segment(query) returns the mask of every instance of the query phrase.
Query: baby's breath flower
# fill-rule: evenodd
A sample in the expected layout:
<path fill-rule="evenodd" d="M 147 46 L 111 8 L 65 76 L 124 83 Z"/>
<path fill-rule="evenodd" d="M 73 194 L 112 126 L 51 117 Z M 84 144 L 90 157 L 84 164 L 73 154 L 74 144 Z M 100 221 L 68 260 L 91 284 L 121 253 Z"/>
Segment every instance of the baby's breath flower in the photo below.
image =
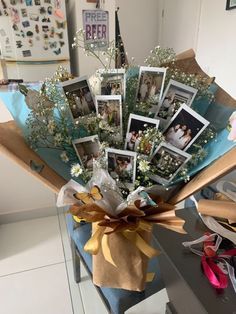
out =
<path fill-rule="evenodd" d="M 60 133 L 56 133 L 54 137 L 54 144 L 56 145 L 61 143 L 63 139 L 62 134 Z"/>
<path fill-rule="evenodd" d="M 150 169 L 150 162 L 146 160 L 142 159 L 144 160 L 140 160 L 139 165 L 138 167 L 140 171 L 144 173 L 149 171 Z"/>
<path fill-rule="evenodd" d="M 78 177 L 82 174 L 83 170 L 80 164 L 78 163 L 73 165 L 72 164 L 71 171 L 71 176 L 74 177 Z"/>
<path fill-rule="evenodd" d="M 66 151 L 63 151 L 60 155 L 62 161 L 66 163 L 70 160 L 69 159 L 67 155 Z"/>

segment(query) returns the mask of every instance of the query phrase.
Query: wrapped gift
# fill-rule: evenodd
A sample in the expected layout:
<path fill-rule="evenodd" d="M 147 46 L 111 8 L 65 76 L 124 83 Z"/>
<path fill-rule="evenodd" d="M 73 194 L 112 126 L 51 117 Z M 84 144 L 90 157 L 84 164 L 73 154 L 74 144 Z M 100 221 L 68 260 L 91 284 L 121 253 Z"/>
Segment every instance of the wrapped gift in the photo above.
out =
<path fill-rule="evenodd" d="M 94 170 L 92 178 L 85 187 L 72 180 L 63 187 L 59 193 L 57 203 L 58 206 L 72 205 L 69 211 L 75 218 L 79 218 L 93 224 L 93 231 L 91 237 L 84 247 L 85 251 L 93 255 L 93 281 L 95 285 L 116 288 L 121 288 L 134 291 L 144 291 L 146 280 L 151 279 L 151 275 L 147 273 L 148 259 L 158 255 L 158 251 L 150 246 L 152 227 L 153 224 L 158 224 L 168 229 L 181 233 L 185 233 L 183 227 L 184 221 L 176 216 L 174 206 L 163 202 L 161 198 L 156 196 L 151 196 L 141 187 L 134 191 L 124 200 L 120 191 L 115 182 L 105 170 L 99 168 Z"/>

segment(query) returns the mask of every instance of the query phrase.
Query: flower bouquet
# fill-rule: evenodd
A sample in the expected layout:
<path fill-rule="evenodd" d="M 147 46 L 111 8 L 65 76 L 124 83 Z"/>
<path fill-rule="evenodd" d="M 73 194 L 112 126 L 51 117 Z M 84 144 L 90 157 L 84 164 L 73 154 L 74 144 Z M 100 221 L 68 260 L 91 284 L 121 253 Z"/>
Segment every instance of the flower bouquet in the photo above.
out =
<path fill-rule="evenodd" d="M 193 58 L 182 59 L 174 54 L 173 50 L 156 47 L 146 60 L 146 66 L 138 67 L 133 64 L 119 69 L 110 69 L 111 62 L 117 52 L 112 43 L 102 55 L 88 47 L 87 54 L 92 55 L 101 60 L 102 67 L 90 78 L 84 77 L 74 78 L 64 68 L 59 68 L 53 77 L 33 86 L 21 84 L 14 93 L 1 95 L 22 130 L 31 150 L 25 146 L 24 153 L 20 154 L 14 150 L 14 142 L 19 140 L 19 135 L 11 134 L 11 144 L 3 138 L 4 146 L 34 172 L 57 191 L 61 188 L 59 195 L 58 205 L 72 205 L 70 210 L 76 221 L 85 220 L 93 223 L 93 235 L 84 249 L 93 254 L 94 268 L 94 279 L 97 285 L 106 285 L 141 291 L 144 287 L 147 259 L 157 254 L 150 245 L 151 226 L 156 223 L 175 231 L 182 232 L 183 221 L 175 216 L 174 207 L 165 203 L 172 193 L 200 170 L 208 165 L 233 146 L 233 142 L 228 141 L 227 119 L 232 112 L 228 112 L 225 125 L 215 123 L 217 117 L 212 118 L 210 114 L 215 93 L 218 87 L 200 70 Z M 129 258 L 133 261 L 127 266 L 127 281 L 122 285 L 117 267 Z M 103 262 L 114 281 L 109 283 L 105 270 L 101 278 L 96 275 L 96 270 Z M 114 247 L 120 247 L 125 257 L 121 262 Z M 81 32 L 77 33 L 74 45 L 81 47 Z M 72 177 L 76 180 L 62 187 Z M 134 265 L 139 265 L 136 270 L 131 271 Z M 222 117 L 222 110 L 218 116 Z"/>

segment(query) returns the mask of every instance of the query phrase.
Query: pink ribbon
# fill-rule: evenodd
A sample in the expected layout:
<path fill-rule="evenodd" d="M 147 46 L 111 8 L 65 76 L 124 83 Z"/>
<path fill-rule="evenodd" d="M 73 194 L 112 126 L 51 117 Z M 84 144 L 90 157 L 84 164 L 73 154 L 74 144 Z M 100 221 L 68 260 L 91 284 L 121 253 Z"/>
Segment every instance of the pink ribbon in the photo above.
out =
<path fill-rule="evenodd" d="M 206 257 L 205 255 L 201 257 L 201 262 L 203 267 L 204 273 L 212 285 L 213 287 L 218 288 L 225 289 L 228 285 L 228 278 L 226 274 L 224 274 L 220 267 L 219 267 L 215 264 L 214 260 L 218 260 L 220 258 L 229 258 L 236 255 L 236 249 L 233 249 L 226 251 L 222 254 L 217 255 L 214 257 Z"/>
<path fill-rule="evenodd" d="M 224 252 L 224 253 L 211 257 L 200 251 L 193 248 L 192 246 L 196 244 L 208 241 L 212 241 L 212 239 L 216 237 L 216 242 L 214 246 L 211 246 L 211 249 L 216 252 L 218 249 L 222 239 L 219 235 L 215 234 L 206 235 L 196 240 L 189 242 L 183 242 L 184 246 L 189 248 L 192 252 L 200 256 L 201 256 L 201 262 L 205 276 L 206 276 L 213 287 L 218 289 L 222 289 L 227 288 L 228 284 L 228 277 L 222 270 L 215 262 L 222 260 L 227 267 L 229 277 L 235 292 L 236 292 L 236 279 L 234 269 L 227 260 L 228 259 L 233 256 L 236 256 L 236 249 L 232 249 Z"/>

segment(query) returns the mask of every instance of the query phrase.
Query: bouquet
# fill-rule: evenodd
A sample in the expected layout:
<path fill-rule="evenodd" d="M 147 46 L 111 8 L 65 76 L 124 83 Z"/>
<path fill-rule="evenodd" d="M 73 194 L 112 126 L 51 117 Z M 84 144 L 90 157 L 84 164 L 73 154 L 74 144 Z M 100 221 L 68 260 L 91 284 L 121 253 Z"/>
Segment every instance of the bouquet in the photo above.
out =
<path fill-rule="evenodd" d="M 73 215 L 76 221 L 84 220 L 93 224 L 93 234 L 84 249 L 93 255 L 94 282 L 98 285 L 123 288 L 140 291 L 144 289 L 148 259 L 159 253 L 150 246 L 152 225 L 157 223 L 174 231 L 183 232 L 183 221 L 175 216 L 174 207 L 166 202 L 168 191 L 178 183 L 189 180 L 191 175 L 213 160 L 207 162 L 207 155 L 210 151 L 209 147 L 216 137 L 214 125 L 204 116 L 214 97 L 210 89 L 211 81 L 206 77 L 189 73 L 182 70 L 172 49 L 155 48 L 146 60 L 146 66 L 137 67 L 133 64 L 119 69 L 113 69 L 109 66 L 117 51 L 112 42 L 107 50 L 102 52 L 103 58 L 90 47 L 86 47 L 87 55 L 92 55 L 101 61 L 102 67 L 90 78 L 85 77 L 75 78 L 63 68 L 59 68 L 51 79 L 46 79 L 40 87 L 33 89 L 26 85 L 19 85 L 19 90 L 24 96 L 29 112 L 26 122 L 26 136 L 29 144 L 59 174 L 68 181 L 72 177 L 77 181 L 71 181 L 60 190 L 57 206 L 71 205 L 69 212 Z M 80 30 L 76 36 L 74 46 L 81 46 Z M 117 246 L 123 253 L 121 257 L 116 251 Z M 124 272 L 127 279 L 123 282 L 121 277 Z M 101 272 L 101 264 L 105 265 Z"/>

